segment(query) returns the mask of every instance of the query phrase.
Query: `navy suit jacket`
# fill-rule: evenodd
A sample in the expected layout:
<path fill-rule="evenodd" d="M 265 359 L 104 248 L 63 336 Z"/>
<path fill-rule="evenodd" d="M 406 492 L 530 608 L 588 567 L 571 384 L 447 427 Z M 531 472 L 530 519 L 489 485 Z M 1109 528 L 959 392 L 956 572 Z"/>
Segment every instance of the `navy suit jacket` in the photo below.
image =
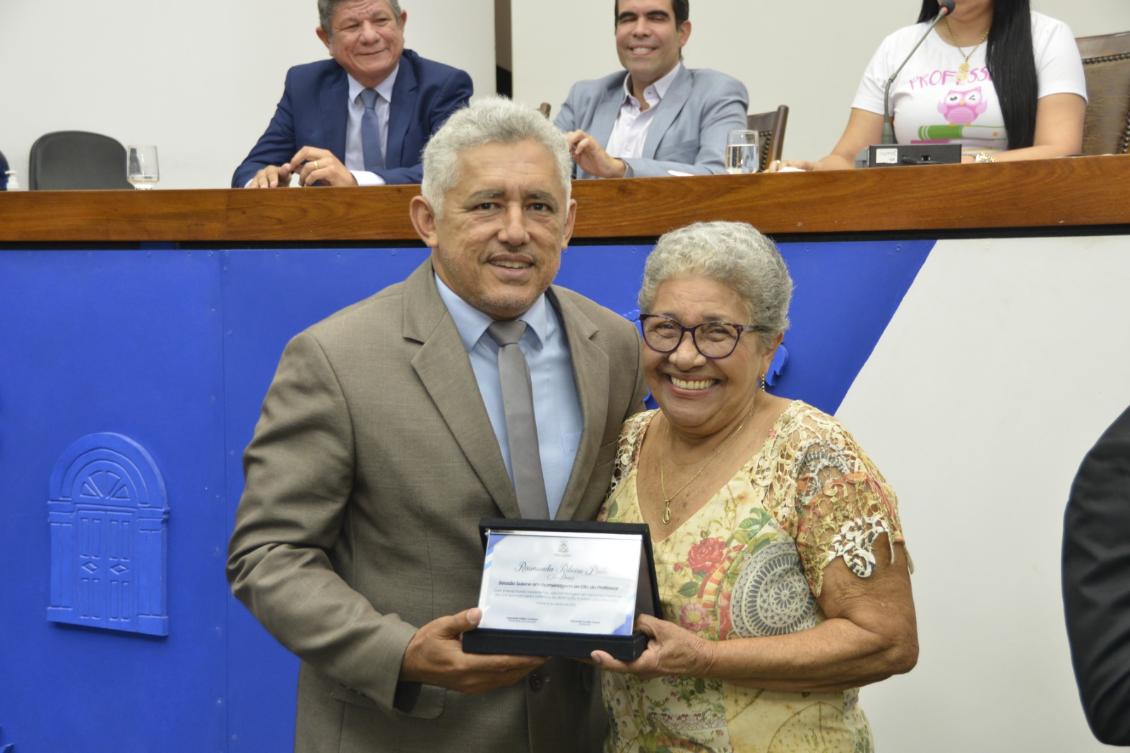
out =
<path fill-rule="evenodd" d="M 243 187 L 262 167 L 287 163 L 302 146 L 326 147 L 344 164 L 348 109 L 348 83 L 346 71 L 331 59 L 291 67 L 287 74 L 283 95 L 265 132 L 233 175 L 232 187 Z M 385 157 L 386 167 L 376 172 L 388 184 L 420 183 L 422 176 L 421 154 L 430 136 L 458 109 L 467 105 L 472 92 L 472 83 L 468 74 L 462 70 L 423 58 L 410 50 L 403 50 L 389 108 L 388 141 Z"/>
<path fill-rule="evenodd" d="M 1073 482 L 1066 512 L 1063 557 L 1063 591 L 1068 634 L 1074 669 L 1087 720 L 1096 737 L 1105 744 L 1130 746 L 1130 411 L 1129 407 L 1089 450 Z"/>

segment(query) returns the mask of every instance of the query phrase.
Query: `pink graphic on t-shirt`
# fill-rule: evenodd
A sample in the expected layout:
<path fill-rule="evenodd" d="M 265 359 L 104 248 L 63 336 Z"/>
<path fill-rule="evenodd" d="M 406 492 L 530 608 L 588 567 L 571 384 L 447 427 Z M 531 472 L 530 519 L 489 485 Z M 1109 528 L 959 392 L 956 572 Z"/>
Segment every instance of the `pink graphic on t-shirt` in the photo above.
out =
<path fill-rule="evenodd" d="M 962 90 L 952 89 L 938 105 L 938 110 L 945 118 L 948 123 L 954 125 L 968 125 L 977 119 L 987 108 L 987 102 L 982 98 L 981 86 L 972 89 Z"/>

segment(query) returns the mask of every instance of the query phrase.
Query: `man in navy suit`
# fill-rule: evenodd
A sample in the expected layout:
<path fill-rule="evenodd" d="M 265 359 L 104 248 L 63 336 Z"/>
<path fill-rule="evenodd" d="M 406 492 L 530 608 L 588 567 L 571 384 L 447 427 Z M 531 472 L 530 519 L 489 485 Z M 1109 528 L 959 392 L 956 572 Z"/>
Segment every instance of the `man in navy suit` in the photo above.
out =
<path fill-rule="evenodd" d="M 724 172 L 724 150 L 729 130 L 746 128 L 748 97 L 744 84 L 725 74 L 707 69 L 688 69 L 681 62 L 681 50 L 690 37 L 689 0 L 615 0 L 615 36 L 618 56 L 625 69 L 601 78 L 574 84 L 554 123 L 565 132 L 577 167 L 575 177 L 647 177 L 681 173 L 708 174 Z"/>
<path fill-rule="evenodd" d="M 421 182 L 421 152 L 430 137 L 456 109 L 466 106 L 472 93 L 472 81 L 465 71 L 423 58 L 403 46 L 407 15 L 396 0 L 317 0 L 321 24 L 315 31 L 333 59 L 296 66 L 288 70 L 283 96 L 265 133 L 233 175 L 232 187 L 271 188 L 288 186 L 293 173 L 300 184 L 341 186 Z"/>

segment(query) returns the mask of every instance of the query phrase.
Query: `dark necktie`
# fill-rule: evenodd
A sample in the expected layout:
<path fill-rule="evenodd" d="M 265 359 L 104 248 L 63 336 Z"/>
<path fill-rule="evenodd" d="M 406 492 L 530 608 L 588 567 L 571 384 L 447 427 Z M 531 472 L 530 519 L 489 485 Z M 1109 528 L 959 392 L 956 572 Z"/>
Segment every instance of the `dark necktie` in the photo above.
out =
<path fill-rule="evenodd" d="M 380 140 L 380 132 L 378 118 L 375 109 L 378 97 L 377 91 L 373 89 L 364 89 L 360 94 L 364 108 L 364 112 L 361 121 L 361 138 L 365 171 L 373 172 L 385 166 Z"/>
<path fill-rule="evenodd" d="M 533 405 L 532 388 L 527 362 L 518 344 L 527 326 L 522 320 L 496 321 L 487 330 L 499 346 L 498 363 L 513 480 L 521 514 L 524 518 L 545 519 L 549 517 L 548 506 L 542 470 Z"/>

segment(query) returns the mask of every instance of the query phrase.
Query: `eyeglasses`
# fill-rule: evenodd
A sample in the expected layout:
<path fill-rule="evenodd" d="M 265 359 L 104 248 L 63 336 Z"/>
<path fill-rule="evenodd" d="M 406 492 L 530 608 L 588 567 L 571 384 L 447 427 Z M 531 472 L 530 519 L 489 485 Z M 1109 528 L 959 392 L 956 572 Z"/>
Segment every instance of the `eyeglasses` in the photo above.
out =
<path fill-rule="evenodd" d="M 680 346 L 686 333 L 690 333 L 696 350 L 705 357 L 711 359 L 719 359 L 727 357 L 733 353 L 743 332 L 752 331 L 765 333 L 771 330 L 767 327 L 760 325 L 744 324 L 716 321 L 706 321 L 692 327 L 686 327 L 676 320 L 663 315 L 651 314 L 643 314 L 638 317 L 644 341 L 654 351 L 665 354 L 675 352 Z"/>

